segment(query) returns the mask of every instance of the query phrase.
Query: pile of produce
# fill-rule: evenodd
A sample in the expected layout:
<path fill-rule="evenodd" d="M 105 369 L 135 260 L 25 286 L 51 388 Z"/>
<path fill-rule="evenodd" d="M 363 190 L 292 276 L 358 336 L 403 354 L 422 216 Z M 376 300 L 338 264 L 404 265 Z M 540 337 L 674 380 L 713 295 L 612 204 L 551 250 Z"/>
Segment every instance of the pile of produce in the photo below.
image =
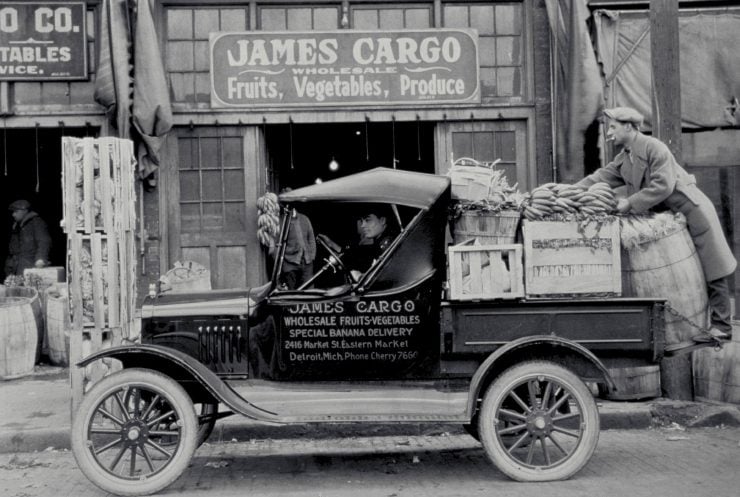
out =
<path fill-rule="evenodd" d="M 569 216 L 574 217 L 588 217 L 612 214 L 616 211 L 617 201 L 613 191 L 607 183 L 599 182 L 586 189 L 575 185 L 554 183 L 548 183 L 533 189 L 528 200 L 524 205 L 521 213 L 529 220 L 540 220 L 545 218 Z"/>
<path fill-rule="evenodd" d="M 645 243 L 652 242 L 665 237 L 671 234 L 681 230 L 686 226 L 686 219 L 684 215 L 680 213 L 666 212 L 661 212 L 647 215 L 643 214 L 631 214 L 620 218 L 620 225 L 621 229 L 620 234 L 622 247 L 627 250 L 631 250 L 636 248 Z"/>
<path fill-rule="evenodd" d="M 278 237 L 280 228 L 279 224 L 280 210 L 277 194 L 271 192 L 267 192 L 261 197 L 257 198 L 258 217 L 257 221 L 258 225 L 257 235 L 260 242 L 263 246 L 268 247 L 274 246 Z"/>

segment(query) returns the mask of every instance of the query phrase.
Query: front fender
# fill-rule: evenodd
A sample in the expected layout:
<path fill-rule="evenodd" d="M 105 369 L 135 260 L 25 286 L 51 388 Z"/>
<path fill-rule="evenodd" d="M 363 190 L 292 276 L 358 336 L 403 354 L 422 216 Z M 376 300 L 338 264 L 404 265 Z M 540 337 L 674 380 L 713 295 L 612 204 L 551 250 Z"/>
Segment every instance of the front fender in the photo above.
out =
<path fill-rule="evenodd" d="M 179 351 L 165 347 L 154 345 L 143 345 L 139 344 L 114 347 L 102 350 L 89 356 L 77 363 L 77 367 L 84 367 L 95 361 L 105 358 L 112 358 L 121 361 L 124 368 L 144 368 L 160 372 L 179 382 L 186 381 L 195 381 L 211 395 L 233 411 L 255 420 L 272 423 L 278 423 L 276 413 L 261 408 L 252 404 L 237 394 L 216 374 L 192 357 Z"/>
<path fill-rule="evenodd" d="M 516 363 L 537 358 L 561 363 L 567 360 L 572 362 L 565 367 L 577 365 L 591 372 L 593 367 L 603 378 L 609 391 L 615 390 L 615 384 L 607 369 L 593 353 L 580 344 L 557 336 L 537 335 L 515 340 L 501 347 L 491 354 L 477 369 L 471 381 L 467 410 L 471 417 L 475 414 L 477 402 L 483 389 L 501 372 Z"/>

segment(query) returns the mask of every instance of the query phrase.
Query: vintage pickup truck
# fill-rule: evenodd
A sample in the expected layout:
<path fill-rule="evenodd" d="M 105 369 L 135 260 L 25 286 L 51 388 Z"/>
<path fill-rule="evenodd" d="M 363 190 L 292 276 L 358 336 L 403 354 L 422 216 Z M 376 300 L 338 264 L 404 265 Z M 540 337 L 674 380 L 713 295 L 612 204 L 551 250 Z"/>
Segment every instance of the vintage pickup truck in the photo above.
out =
<path fill-rule="evenodd" d="M 160 491 L 185 471 L 197 447 L 207 438 L 218 418 L 235 413 L 259 422 L 282 424 L 298 423 L 435 422 L 462 424 L 482 443 L 489 458 L 505 475 L 524 482 L 571 478 L 589 461 L 599 437 L 599 414 L 588 381 L 607 391 L 615 386 L 607 370 L 610 361 L 628 359 L 634 365 L 656 363 L 663 355 L 663 304 L 660 300 L 638 299 L 453 301 L 446 298 L 446 255 L 450 182 L 443 176 L 379 168 L 281 194 L 284 215 L 271 282 L 257 288 L 185 294 L 157 293 L 143 303 L 141 344 L 106 349 L 85 359 L 79 367 L 104 358 L 118 359 L 123 368 L 96 383 L 84 397 L 73 422 L 72 447 L 79 467 L 90 480 L 103 489 L 121 495 L 140 495 Z M 310 217 L 317 233 L 349 243 L 358 237 L 354 213 L 370 204 L 386 208 L 397 237 L 359 279 L 350 275 L 342 254 L 320 237 L 316 276 L 298 289 L 288 290 L 278 284 L 292 208 Z"/>

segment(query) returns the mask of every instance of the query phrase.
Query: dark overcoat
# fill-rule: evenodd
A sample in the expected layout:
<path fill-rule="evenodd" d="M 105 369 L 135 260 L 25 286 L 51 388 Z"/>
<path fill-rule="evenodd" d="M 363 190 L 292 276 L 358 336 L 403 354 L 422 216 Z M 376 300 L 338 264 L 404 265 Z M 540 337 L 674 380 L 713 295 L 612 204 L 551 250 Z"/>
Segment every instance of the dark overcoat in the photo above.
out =
<path fill-rule="evenodd" d="M 34 211 L 29 211 L 20 222 L 13 223 L 8 250 L 8 255 L 5 265 L 5 275 L 22 275 L 25 268 L 34 268 L 36 260 L 42 260 L 48 264 L 49 253 L 51 245 L 51 238 L 46 224 Z"/>
<path fill-rule="evenodd" d="M 644 213 L 662 204 L 673 212 L 680 212 L 685 215 L 689 231 L 696 247 L 707 281 L 712 281 L 732 274 L 737 267 L 737 263 L 724 235 L 717 213 L 711 201 L 696 185 L 695 177 L 689 174 L 679 165 L 666 145 L 658 139 L 638 133 L 630 150 L 622 150 L 609 164 L 586 177 L 576 184 L 586 187 L 598 182 L 606 182 L 613 187 L 625 185 L 632 212 Z"/>

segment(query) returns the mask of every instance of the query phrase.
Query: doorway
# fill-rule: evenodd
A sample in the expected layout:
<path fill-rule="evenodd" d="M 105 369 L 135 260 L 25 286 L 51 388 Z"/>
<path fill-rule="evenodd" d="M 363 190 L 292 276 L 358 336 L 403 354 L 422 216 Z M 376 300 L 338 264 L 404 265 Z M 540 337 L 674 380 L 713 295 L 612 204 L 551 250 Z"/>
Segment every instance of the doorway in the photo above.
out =
<path fill-rule="evenodd" d="M 61 136 L 89 136 L 93 130 L 89 128 L 21 128 L 15 129 L 5 127 L 0 134 L 0 208 L 3 212 L 0 228 L 0 276 L 0 283 L 5 280 L 4 265 L 13 221 L 7 210 L 7 206 L 12 202 L 19 199 L 27 199 L 31 204 L 33 209 L 47 223 L 52 240 L 50 255 L 51 266 L 66 266 L 66 237 L 60 226 L 63 215 L 63 200 L 61 176 L 62 167 Z"/>
<path fill-rule="evenodd" d="M 434 136 L 435 122 L 370 122 L 327 124 L 298 124 L 268 125 L 264 129 L 268 160 L 268 173 L 276 192 L 286 187 L 296 188 L 345 176 L 377 167 L 384 167 L 400 169 L 419 172 L 434 173 Z"/>

